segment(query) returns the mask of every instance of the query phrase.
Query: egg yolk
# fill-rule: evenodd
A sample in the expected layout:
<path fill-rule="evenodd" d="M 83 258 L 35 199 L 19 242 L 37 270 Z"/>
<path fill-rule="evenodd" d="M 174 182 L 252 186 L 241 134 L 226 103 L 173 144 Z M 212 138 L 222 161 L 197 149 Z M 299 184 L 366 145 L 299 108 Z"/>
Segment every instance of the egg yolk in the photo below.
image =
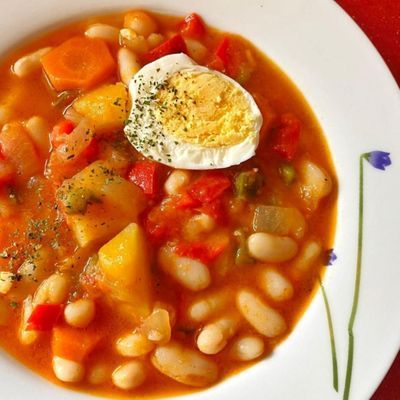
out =
<path fill-rule="evenodd" d="M 191 71 L 182 71 L 169 78 L 157 93 L 157 101 L 159 106 L 155 112 L 155 117 L 168 133 L 181 142 L 196 144 L 207 147 L 231 146 L 241 142 L 254 133 L 255 119 L 249 104 L 243 92 L 231 82 L 213 73 L 198 73 Z"/>

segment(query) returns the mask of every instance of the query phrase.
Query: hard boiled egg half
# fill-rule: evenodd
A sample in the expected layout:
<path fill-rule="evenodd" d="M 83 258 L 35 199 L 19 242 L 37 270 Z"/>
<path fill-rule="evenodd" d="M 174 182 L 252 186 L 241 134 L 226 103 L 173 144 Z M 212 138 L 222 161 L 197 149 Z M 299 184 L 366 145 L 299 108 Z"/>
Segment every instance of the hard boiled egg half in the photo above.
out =
<path fill-rule="evenodd" d="M 197 64 L 185 54 L 175 54 L 163 57 L 143 67 L 130 82 L 129 89 L 132 101 L 132 109 L 125 130 L 125 134 L 133 146 L 146 157 L 176 168 L 197 170 L 223 168 L 238 164 L 252 157 L 255 153 L 259 140 L 259 134 L 262 124 L 262 115 L 252 96 L 234 80 L 221 73 Z"/>

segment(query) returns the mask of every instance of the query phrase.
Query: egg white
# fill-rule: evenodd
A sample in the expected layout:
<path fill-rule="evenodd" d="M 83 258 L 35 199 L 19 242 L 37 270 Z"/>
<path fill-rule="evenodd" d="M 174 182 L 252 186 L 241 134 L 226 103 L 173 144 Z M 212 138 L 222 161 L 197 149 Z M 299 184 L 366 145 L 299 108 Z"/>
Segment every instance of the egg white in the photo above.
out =
<path fill-rule="evenodd" d="M 132 107 L 128 122 L 124 130 L 128 139 L 134 147 L 146 157 L 175 168 L 200 170 L 225 168 L 230 166 L 239 164 L 254 156 L 259 140 L 259 134 L 263 121 L 262 115 L 253 97 L 238 83 L 229 77 L 219 72 L 197 64 L 188 56 L 182 53 L 165 56 L 144 66 L 130 81 L 129 90 L 132 102 Z M 189 143 L 178 139 L 170 133 L 159 123 L 155 124 L 153 109 L 160 106 L 154 99 L 161 86 L 176 73 L 182 72 L 211 73 L 221 78 L 228 81 L 242 92 L 247 102 L 254 121 L 252 132 L 243 140 L 235 145 L 215 147 L 207 147 L 197 144 Z"/>

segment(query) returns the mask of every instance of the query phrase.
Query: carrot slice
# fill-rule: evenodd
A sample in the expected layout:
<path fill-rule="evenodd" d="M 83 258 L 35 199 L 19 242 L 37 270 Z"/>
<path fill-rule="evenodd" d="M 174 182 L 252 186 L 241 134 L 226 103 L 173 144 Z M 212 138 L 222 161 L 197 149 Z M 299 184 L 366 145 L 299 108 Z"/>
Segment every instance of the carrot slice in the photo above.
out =
<path fill-rule="evenodd" d="M 53 87 L 58 91 L 74 89 L 87 89 L 94 86 L 103 81 L 111 75 L 115 69 L 115 62 L 106 44 L 103 40 L 77 36 L 66 41 L 46 54 L 41 61 L 46 74 Z"/>
<path fill-rule="evenodd" d="M 80 362 L 84 360 L 94 349 L 98 344 L 102 337 L 102 335 L 95 331 L 84 329 L 78 329 L 66 326 L 58 326 L 53 329 L 52 346 L 53 355 L 73 361 Z"/>

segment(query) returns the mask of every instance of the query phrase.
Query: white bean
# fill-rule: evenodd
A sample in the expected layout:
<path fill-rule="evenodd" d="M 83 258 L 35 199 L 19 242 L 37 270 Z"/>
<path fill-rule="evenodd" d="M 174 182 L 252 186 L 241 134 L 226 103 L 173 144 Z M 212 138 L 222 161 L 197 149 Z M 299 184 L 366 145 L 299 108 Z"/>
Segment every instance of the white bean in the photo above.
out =
<path fill-rule="evenodd" d="M 170 196 L 179 194 L 190 182 L 191 178 L 190 172 L 182 170 L 174 170 L 168 177 L 164 184 L 164 189 L 166 193 Z"/>
<path fill-rule="evenodd" d="M 94 301 L 90 299 L 81 299 L 69 304 L 65 307 L 64 314 L 65 321 L 70 325 L 77 328 L 84 328 L 88 326 L 93 320 L 95 316 L 95 310 L 96 310 Z"/>
<path fill-rule="evenodd" d="M 257 358 L 261 356 L 264 352 L 264 341 L 260 337 L 256 336 L 243 336 L 236 339 L 232 345 L 230 352 L 232 358 L 242 361 L 249 361 Z"/>
<path fill-rule="evenodd" d="M 216 354 L 225 348 L 229 339 L 236 333 L 239 326 L 240 318 L 236 315 L 229 316 L 223 317 L 211 323 L 206 325 L 201 331 L 197 338 L 197 345 L 199 349 L 202 353 L 209 354 Z"/>
<path fill-rule="evenodd" d="M 34 296 L 33 304 L 41 304 L 46 303 L 55 304 L 59 304 L 63 303 L 66 299 L 69 293 L 69 289 L 70 285 L 69 279 L 64 275 L 58 274 L 53 274 L 45 280 L 42 283 L 38 288 Z"/>
<path fill-rule="evenodd" d="M 134 30 L 125 28 L 120 30 L 120 43 L 128 48 L 138 54 L 142 54 L 146 53 L 149 49 L 149 45 L 145 37 L 137 34 Z"/>
<path fill-rule="evenodd" d="M 59 304 L 64 302 L 68 296 L 69 293 L 70 283 L 69 279 L 64 275 L 54 274 L 47 278 L 48 296 L 48 301 L 52 304 Z"/>
<path fill-rule="evenodd" d="M 309 210 L 313 211 L 317 208 L 320 200 L 331 192 L 333 185 L 332 180 L 328 173 L 325 170 L 309 160 L 306 159 L 301 162 L 299 169 L 300 181 L 299 190 L 300 196 L 306 204 Z"/>
<path fill-rule="evenodd" d="M 141 385 L 145 381 L 146 377 L 146 372 L 143 364 L 139 361 L 134 360 L 125 363 L 121 365 L 114 370 L 112 374 L 112 381 L 115 386 L 121 389 L 126 390 L 130 390 L 135 388 Z"/>
<path fill-rule="evenodd" d="M 156 47 L 160 44 L 165 40 L 163 35 L 158 33 L 151 33 L 148 37 L 147 39 L 150 49 L 152 49 Z"/>
<path fill-rule="evenodd" d="M 168 312 L 169 316 L 169 322 L 172 328 L 175 325 L 176 321 L 176 317 L 177 317 L 175 308 L 169 303 L 161 301 L 156 301 L 154 304 L 153 312 L 154 312 L 158 310 L 165 310 Z"/>
<path fill-rule="evenodd" d="M 267 233 L 261 232 L 259 233 L 255 233 L 249 236 L 248 241 L 248 248 L 250 255 L 260 261 L 267 262 L 283 262 L 292 259 L 296 254 L 298 250 L 298 245 L 292 238 L 285 236 L 279 236 Z"/>
<path fill-rule="evenodd" d="M 126 48 L 120 48 L 118 52 L 118 61 L 120 78 L 125 85 L 129 86 L 129 83 L 132 78 L 141 68 L 136 56 L 133 52 Z"/>
<path fill-rule="evenodd" d="M 126 14 L 124 20 L 124 26 L 133 30 L 140 35 L 147 37 L 152 33 L 157 31 L 157 24 L 155 20 L 148 14 L 142 11 L 133 11 Z"/>
<path fill-rule="evenodd" d="M 34 116 L 29 119 L 26 123 L 26 128 L 29 135 L 40 153 L 44 156 L 48 155 L 50 148 L 50 143 L 49 136 L 50 130 L 49 126 L 47 122 L 44 118 L 38 116 Z"/>
<path fill-rule="evenodd" d="M 5 299 L 1 298 L 0 299 L 0 326 L 7 326 L 9 321 L 10 314 L 10 310 L 8 305 Z"/>
<path fill-rule="evenodd" d="M 154 342 L 150 341 L 145 335 L 139 332 L 134 332 L 121 337 L 117 340 L 116 345 L 116 349 L 119 354 L 126 357 L 138 357 L 146 354 L 153 350 L 155 346 Z"/>
<path fill-rule="evenodd" d="M 0 274 L 0 294 L 7 294 L 11 289 L 13 285 L 14 279 L 15 281 L 15 276 L 13 273 L 9 272 L 1 271 Z"/>
<path fill-rule="evenodd" d="M 85 30 L 85 35 L 90 38 L 97 38 L 102 39 L 111 43 L 118 43 L 119 37 L 119 29 L 113 26 L 106 24 L 99 23 L 91 25 L 90 25 L 86 31 Z"/>
<path fill-rule="evenodd" d="M 102 363 L 98 363 L 98 364 L 93 365 L 89 370 L 87 374 L 87 379 L 90 384 L 95 385 L 99 385 L 103 384 L 108 380 L 110 375 L 108 366 L 107 365 Z"/>
<path fill-rule="evenodd" d="M 21 319 L 19 330 L 19 338 L 20 342 L 24 345 L 29 345 L 33 343 L 38 339 L 39 335 L 37 331 L 31 330 L 27 330 L 27 322 L 33 310 L 32 296 L 30 294 L 23 302 L 22 308 Z"/>
<path fill-rule="evenodd" d="M 183 346 L 175 342 L 170 342 L 169 344 L 158 347 L 154 352 L 151 358 L 152 363 L 155 368 L 165 375 L 181 383 L 191 386 L 200 387 L 209 385 L 216 381 L 218 374 L 218 370 L 217 365 L 199 352 Z"/>
<path fill-rule="evenodd" d="M 189 56 L 197 62 L 200 63 L 203 61 L 206 56 L 208 52 L 208 49 L 200 42 L 196 40 L 186 38 L 185 41 L 187 47 L 188 53 Z"/>
<path fill-rule="evenodd" d="M 37 70 L 41 67 L 41 58 L 51 50 L 51 47 L 45 47 L 27 55 L 21 58 L 14 63 L 12 70 L 14 74 L 21 78 L 25 77 Z"/>
<path fill-rule="evenodd" d="M 291 282 L 283 275 L 277 271 L 271 268 L 267 268 L 261 272 L 259 282 L 260 287 L 265 291 L 265 293 L 275 301 L 284 301 L 292 298 L 294 290 Z"/>
<path fill-rule="evenodd" d="M 190 241 L 193 240 L 198 240 L 200 235 L 205 233 L 209 233 L 215 229 L 216 223 L 215 219 L 207 214 L 202 213 L 192 216 L 186 223 L 184 227 L 184 232 L 185 238 Z"/>
<path fill-rule="evenodd" d="M 250 291 L 245 289 L 238 291 L 236 298 L 237 307 L 243 316 L 256 331 L 265 336 L 271 338 L 280 335 L 286 331 L 286 323 L 283 317 L 277 311 L 266 304 L 257 296 Z"/>
<path fill-rule="evenodd" d="M 141 326 L 141 330 L 146 336 L 150 341 L 160 344 L 168 343 L 171 337 L 171 327 L 169 314 L 167 310 L 163 309 L 155 309 L 150 316 L 147 317 L 143 322 Z"/>
<path fill-rule="evenodd" d="M 292 269 L 294 276 L 297 277 L 306 272 L 307 272 L 318 259 L 320 255 L 322 250 L 321 246 L 318 242 L 313 240 L 309 240 L 303 244 L 297 257 L 293 260 Z"/>
<path fill-rule="evenodd" d="M 60 381 L 68 383 L 75 383 L 79 382 L 83 379 L 85 371 L 83 364 L 70 360 L 65 359 L 54 355 L 52 364 L 53 366 L 53 370 L 55 375 Z"/>
<path fill-rule="evenodd" d="M 201 322 L 207 320 L 221 310 L 226 307 L 230 299 L 229 292 L 224 290 L 220 290 L 220 291 L 203 296 L 199 299 L 193 302 L 188 308 L 188 317 L 196 322 Z"/>
<path fill-rule="evenodd" d="M 199 261 L 186 257 L 179 257 L 174 254 L 170 248 L 166 247 L 160 249 L 159 256 L 159 263 L 163 270 L 174 278 L 178 282 L 189 290 L 196 291 L 202 290 L 209 286 L 211 282 L 210 273 L 206 265 Z"/>

